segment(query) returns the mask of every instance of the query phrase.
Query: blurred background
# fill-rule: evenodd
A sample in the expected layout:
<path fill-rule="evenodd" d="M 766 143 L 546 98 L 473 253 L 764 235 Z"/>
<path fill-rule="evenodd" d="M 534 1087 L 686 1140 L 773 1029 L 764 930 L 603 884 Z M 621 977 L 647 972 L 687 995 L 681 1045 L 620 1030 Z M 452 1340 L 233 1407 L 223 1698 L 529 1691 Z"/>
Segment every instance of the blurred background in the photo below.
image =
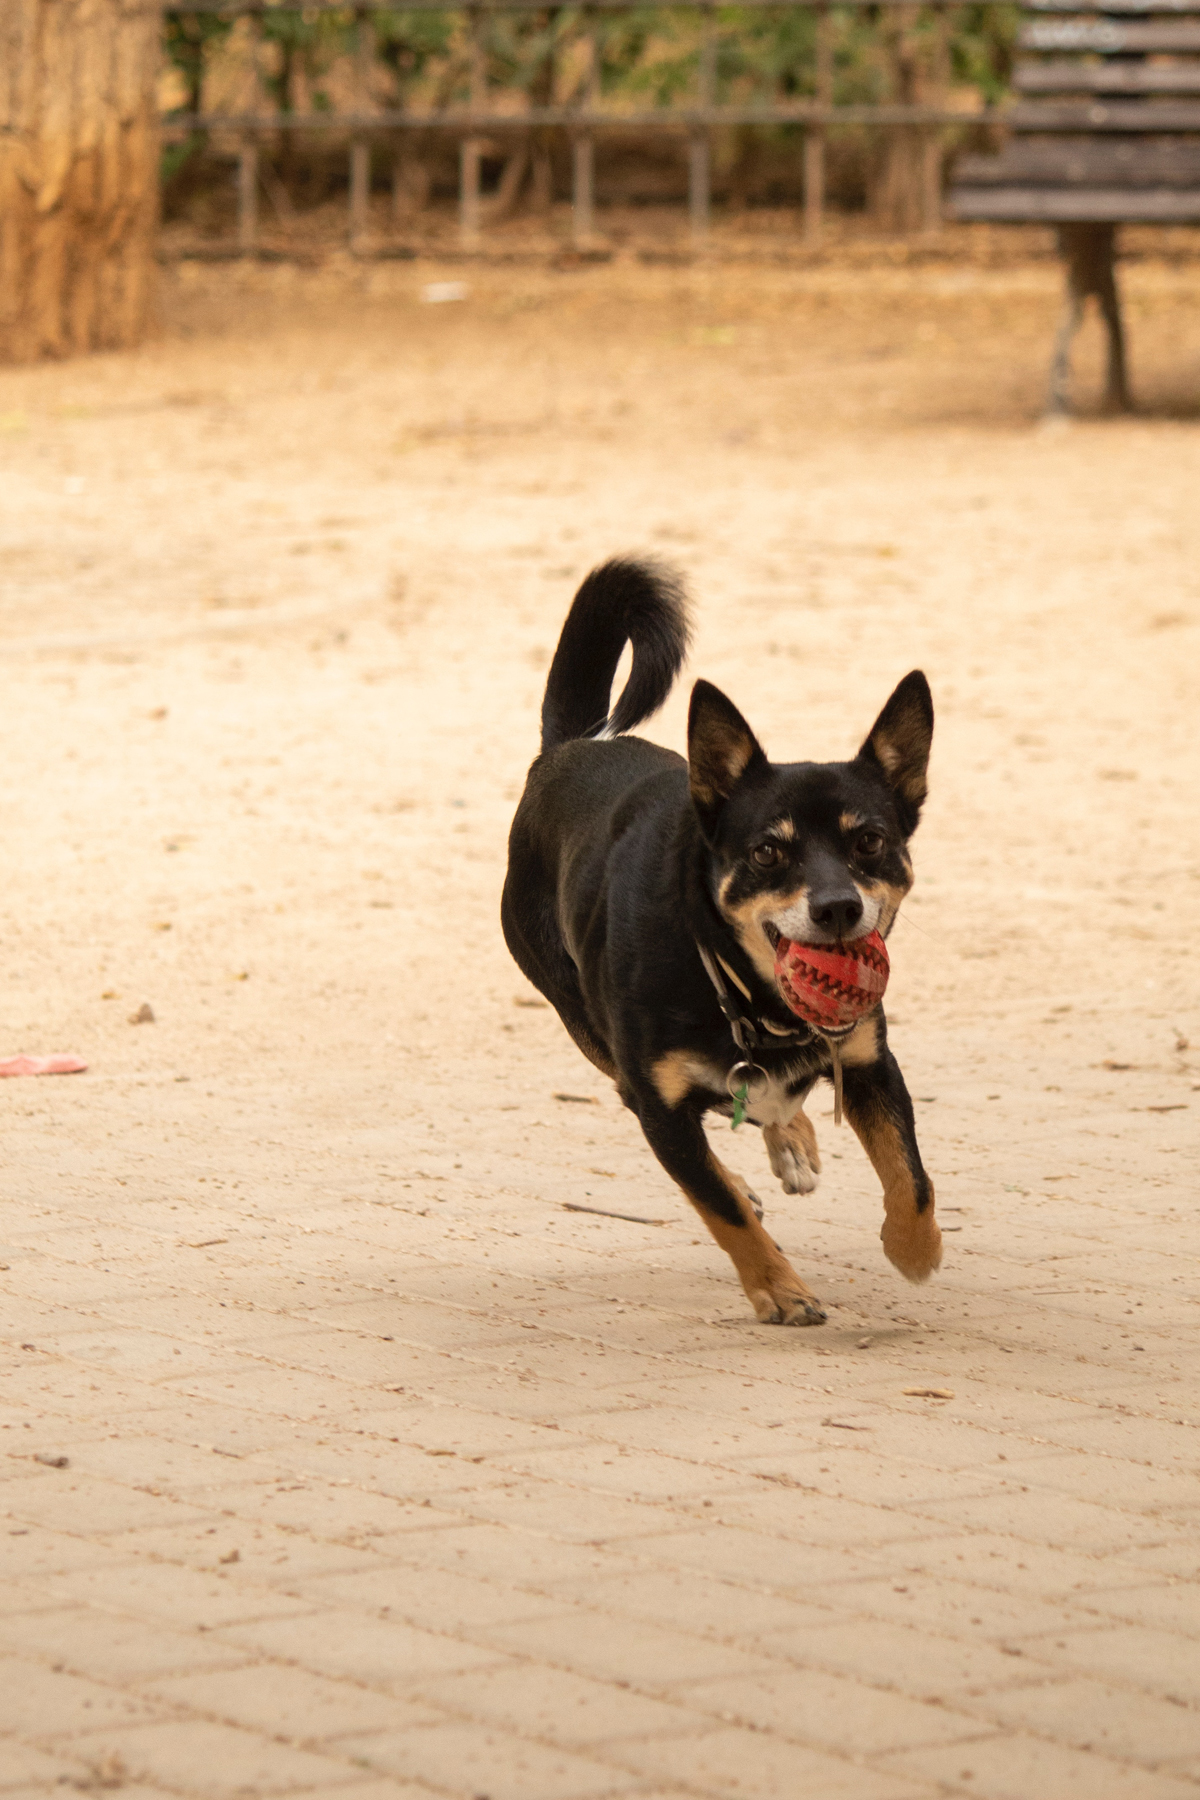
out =
<path fill-rule="evenodd" d="M 1103 416 L 1104 341 L 1092 320 L 1075 349 L 1070 416 L 1045 417 L 1064 283 L 1051 224 L 957 221 L 965 159 L 1000 156 L 1020 93 L 1015 12 L 971 5 L 462 10 L 255 6 L 169 12 L 140 0 L 2 0 L 0 30 L 0 664 L 4 671 L 0 1054 L 78 1052 L 87 1074 L 4 1082 L 2 1511 L 0 1770 L 21 1796 L 311 1794 L 509 1800 L 776 1800 L 796 1788 L 862 1800 L 1196 1794 L 1196 1363 L 1197 843 L 1200 590 L 1200 242 L 1188 223 L 1122 223 L 1118 239 L 1135 411 Z M 685 574 L 698 626 L 687 673 L 646 735 L 680 749 L 692 675 L 719 683 L 779 760 L 846 757 L 908 668 L 926 669 L 937 709 L 930 796 L 914 846 L 917 883 L 892 937 L 888 1016 L 947 1233 L 944 1269 L 910 1290 L 879 1253 L 879 1183 L 824 1091 L 812 1097 L 825 1171 L 813 1196 L 782 1196 L 756 1135 L 713 1128 L 831 1319 L 819 1333 L 758 1327 L 728 1268 L 616 1099 L 507 957 L 497 918 L 508 828 L 535 745 L 545 673 L 574 590 L 596 562 L 649 549 Z"/>

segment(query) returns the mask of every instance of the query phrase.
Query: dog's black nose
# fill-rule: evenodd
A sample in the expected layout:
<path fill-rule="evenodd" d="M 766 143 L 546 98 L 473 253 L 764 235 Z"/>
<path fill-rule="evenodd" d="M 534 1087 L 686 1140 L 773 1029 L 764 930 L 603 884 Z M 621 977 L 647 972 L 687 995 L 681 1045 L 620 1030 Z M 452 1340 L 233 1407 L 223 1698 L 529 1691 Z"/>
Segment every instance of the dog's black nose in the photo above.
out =
<path fill-rule="evenodd" d="M 809 902 L 810 915 L 816 927 L 833 934 L 840 940 L 853 937 L 863 917 L 863 904 L 856 892 L 849 893 L 810 895 Z"/>

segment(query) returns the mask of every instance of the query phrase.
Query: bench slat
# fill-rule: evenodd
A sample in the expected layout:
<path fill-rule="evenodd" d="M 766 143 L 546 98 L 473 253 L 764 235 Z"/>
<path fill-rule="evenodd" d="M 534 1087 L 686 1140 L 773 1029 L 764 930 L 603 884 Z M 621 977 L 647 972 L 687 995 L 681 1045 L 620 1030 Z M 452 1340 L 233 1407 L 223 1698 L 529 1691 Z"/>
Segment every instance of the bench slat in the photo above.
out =
<path fill-rule="evenodd" d="M 949 216 L 964 221 L 989 222 L 1187 223 L 1200 221 L 1200 185 L 1190 190 L 1147 189 L 1138 192 L 1123 188 L 1046 188 L 1016 185 L 1005 187 L 953 187 L 946 198 Z"/>
<path fill-rule="evenodd" d="M 1013 85 L 1020 93 L 1065 93 L 1074 92 L 1133 95 L 1140 94 L 1200 94 L 1200 62 L 1172 66 L 1114 63 L 1088 63 L 1062 59 L 1044 63 L 1020 63 L 1015 67 Z"/>
<path fill-rule="evenodd" d="M 953 174 L 956 188 L 1013 186 L 1127 188 L 1200 189 L 1200 141 L 1120 141 L 1089 139 L 1035 140 L 1014 139 L 997 155 L 968 155 L 959 160 Z"/>
<path fill-rule="evenodd" d="M 1200 53 L 1200 23 L 1161 21 L 1145 24 L 1099 20 L 1040 21 L 1024 24 L 1018 36 L 1019 47 L 1026 50 L 1094 52 L 1101 54 L 1141 53 Z"/>
<path fill-rule="evenodd" d="M 1200 104 L 1183 102 L 1117 101 L 1100 102 L 1028 102 L 1014 106 L 1004 115 L 1006 124 L 1015 132 L 1126 133 L 1138 134 L 1170 132 L 1191 133 L 1200 132 Z"/>
<path fill-rule="evenodd" d="M 1200 15 L 1200 0 L 1091 0 L 1091 4 L 1081 5 L 1078 0 L 1025 0 L 1021 11 L 1033 14 L 1115 14 L 1123 17 L 1142 14 L 1151 15 L 1169 14 L 1191 16 Z"/>

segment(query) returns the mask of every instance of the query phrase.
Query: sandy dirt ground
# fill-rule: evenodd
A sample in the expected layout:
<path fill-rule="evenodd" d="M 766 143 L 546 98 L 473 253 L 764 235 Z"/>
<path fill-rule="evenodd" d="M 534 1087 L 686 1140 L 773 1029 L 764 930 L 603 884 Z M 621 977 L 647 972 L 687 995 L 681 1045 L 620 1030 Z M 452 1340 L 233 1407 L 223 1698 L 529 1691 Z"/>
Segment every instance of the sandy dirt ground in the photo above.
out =
<path fill-rule="evenodd" d="M 1052 265 L 638 267 L 355 266 L 335 258 L 322 269 L 176 267 L 165 276 L 162 335 L 139 353 L 0 374 L 1 650 L 5 672 L 3 1054 L 79 1051 L 87 1075 L 6 1082 L 0 1261 L 0 1793 L 122 1787 L 129 1796 L 325 1793 L 537 1800 L 665 1796 L 1181 1800 L 1200 1786 L 1197 1110 L 1197 642 L 1200 623 L 1200 325 L 1196 266 L 1144 259 L 1126 272 L 1140 417 L 1045 428 L 1037 418 L 1059 280 Z M 827 1170 L 815 1196 L 784 1198 L 757 1141 L 735 1145 L 783 1246 L 831 1311 L 820 1332 L 758 1326 L 733 1277 L 608 1090 L 509 962 L 496 924 L 506 829 L 531 754 L 547 659 L 578 578 L 611 552 L 642 547 L 676 561 L 693 585 L 699 626 L 691 668 L 726 687 L 778 759 L 846 755 L 909 667 L 927 670 L 938 710 L 930 803 L 915 844 L 918 883 L 894 935 L 889 1014 L 947 1231 L 945 1269 L 927 1289 L 908 1288 L 880 1254 L 878 1187 L 853 1137 L 815 1105 Z M 649 732 L 681 744 L 686 682 Z M 467 281 L 464 301 L 422 303 L 436 280 Z M 1080 353 L 1080 394 L 1096 391 L 1097 344 Z"/>

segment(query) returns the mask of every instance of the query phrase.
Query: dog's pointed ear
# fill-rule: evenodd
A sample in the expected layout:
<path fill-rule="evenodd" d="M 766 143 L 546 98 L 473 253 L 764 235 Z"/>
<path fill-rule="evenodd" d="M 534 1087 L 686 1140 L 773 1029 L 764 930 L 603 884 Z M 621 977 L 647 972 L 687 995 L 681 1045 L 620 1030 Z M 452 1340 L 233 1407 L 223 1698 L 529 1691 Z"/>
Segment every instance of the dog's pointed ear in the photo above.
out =
<path fill-rule="evenodd" d="M 858 753 L 858 759 L 879 767 L 899 801 L 907 834 L 914 830 L 927 792 L 927 771 L 934 721 L 933 704 L 928 682 L 922 671 L 910 671 L 892 693 Z"/>
<path fill-rule="evenodd" d="M 695 682 L 689 710 L 688 733 L 689 780 L 692 798 L 703 823 L 710 827 L 720 807 L 748 772 L 766 765 L 766 756 L 745 719 L 720 690 L 705 680 Z"/>

